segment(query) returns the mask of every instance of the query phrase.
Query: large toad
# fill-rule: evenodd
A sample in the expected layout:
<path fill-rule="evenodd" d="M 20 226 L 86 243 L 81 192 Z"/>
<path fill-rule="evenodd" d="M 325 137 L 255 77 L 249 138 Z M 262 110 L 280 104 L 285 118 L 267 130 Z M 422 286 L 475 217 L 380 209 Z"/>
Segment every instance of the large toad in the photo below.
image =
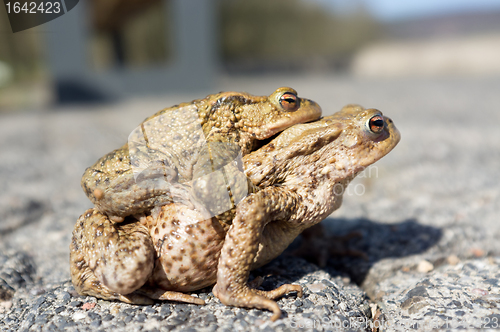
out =
<path fill-rule="evenodd" d="M 102 157 L 92 166 L 86 169 L 81 181 L 84 191 L 97 209 L 115 222 L 122 222 L 126 216 L 134 215 L 138 216 L 156 206 L 171 202 L 179 190 L 183 193 L 183 187 L 175 184 L 183 184 L 212 172 L 230 161 L 247 154 L 254 149 L 257 142 L 265 139 L 293 125 L 318 119 L 321 115 L 321 108 L 313 101 L 299 97 L 294 89 L 287 87 L 281 87 L 268 96 L 254 96 L 246 93 L 234 92 L 224 92 L 164 109 L 146 119 L 131 133 L 127 144 Z M 213 192 L 205 192 L 201 187 L 198 191 L 202 201 L 208 195 L 212 196 L 211 202 L 224 201 Z M 226 203 L 225 206 L 216 206 L 210 215 L 216 215 L 228 209 Z M 221 179 L 210 179 L 215 183 Z M 245 186 L 244 194 L 248 193 Z"/>
<path fill-rule="evenodd" d="M 184 293 L 197 290 L 215 283 L 213 293 L 226 305 L 266 309 L 273 311 L 272 320 L 279 318 L 281 312 L 274 299 L 292 291 L 302 294 L 301 286 L 287 284 L 269 292 L 250 288 L 247 282 L 250 270 L 265 264 L 276 257 L 305 229 L 318 223 L 340 206 L 344 189 L 359 172 L 391 151 L 399 141 L 400 135 L 391 120 L 375 109 L 365 109 L 357 105 L 348 105 L 339 112 L 312 123 L 296 125 L 286 130 L 265 146 L 243 157 L 246 174 L 258 189 L 239 202 L 231 224 L 225 224 L 215 217 L 204 219 L 204 212 L 186 204 L 174 203 L 156 207 L 140 222 L 129 216 L 122 224 L 114 224 L 103 214 L 96 209 L 87 210 L 76 223 L 71 246 L 71 268 L 72 280 L 78 293 L 108 299 L 115 299 L 130 303 L 151 303 L 152 299 L 181 301 L 190 303 L 203 304 L 203 300 Z"/>

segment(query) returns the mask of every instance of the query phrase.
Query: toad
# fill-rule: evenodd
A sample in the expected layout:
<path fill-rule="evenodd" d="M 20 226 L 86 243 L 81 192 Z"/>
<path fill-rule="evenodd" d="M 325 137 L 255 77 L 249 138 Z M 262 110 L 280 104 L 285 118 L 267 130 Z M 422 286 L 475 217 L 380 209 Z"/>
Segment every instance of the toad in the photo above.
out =
<path fill-rule="evenodd" d="M 290 292 L 297 292 L 300 297 L 303 289 L 298 285 L 286 284 L 268 292 L 253 288 L 247 283 L 250 271 L 267 263 L 283 252 L 302 231 L 320 222 L 340 206 L 344 189 L 358 173 L 390 152 L 400 140 L 400 134 L 391 120 L 376 109 L 365 109 L 358 105 L 348 105 L 335 114 L 307 124 L 299 124 L 287 129 L 267 144 L 243 157 L 245 173 L 256 189 L 237 205 L 234 217 L 228 225 L 214 217 L 206 219 L 202 210 L 188 204 L 172 203 L 154 207 L 148 215 L 140 221 L 128 216 L 123 223 L 114 223 L 96 208 L 88 210 L 76 222 L 70 249 L 71 276 L 76 290 L 81 294 L 133 303 L 150 303 L 154 300 L 172 300 L 198 304 L 205 303 L 202 299 L 186 293 L 214 284 L 213 293 L 223 304 L 241 307 L 266 309 L 272 311 L 272 320 L 278 319 L 282 311 L 274 300 Z"/>
<path fill-rule="evenodd" d="M 127 144 L 102 157 L 92 166 L 86 169 L 81 182 L 83 189 L 98 211 L 106 215 L 114 222 L 122 222 L 127 215 L 139 216 L 157 206 L 175 201 L 176 189 L 183 191 L 183 184 L 205 175 L 254 150 L 258 141 L 266 139 L 293 125 L 318 119 L 321 115 L 321 108 L 313 101 L 299 97 L 293 88 L 281 87 L 268 96 L 254 96 L 246 93 L 234 92 L 226 92 L 210 95 L 205 98 L 167 108 L 147 118 L 130 135 Z M 236 205 L 238 198 L 230 197 L 231 202 L 226 202 L 215 193 L 198 187 L 198 197 L 202 202 L 206 197 L 214 207 L 210 214 L 216 215 Z M 212 178 L 213 186 L 218 187 L 221 180 Z M 240 200 L 247 193 L 246 186 L 239 196 Z"/>

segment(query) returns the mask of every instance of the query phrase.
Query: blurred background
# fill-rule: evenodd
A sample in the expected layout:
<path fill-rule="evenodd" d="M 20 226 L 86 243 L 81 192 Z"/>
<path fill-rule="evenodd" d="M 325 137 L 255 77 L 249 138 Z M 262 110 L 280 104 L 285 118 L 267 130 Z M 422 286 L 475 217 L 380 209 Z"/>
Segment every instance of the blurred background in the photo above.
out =
<path fill-rule="evenodd" d="M 4 9 L 0 10 L 0 110 L 4 112 L 17 110 L 48 108 L 61 103 L 109 102 L 137 96 L 162 95 L 183 92 L 210 93 L 220 89 L 233 89 L 227 78 L 265 75 L 311 75 L 366 78 L 464 76 L 492 76 L 500 74 L 500 2 L 495 0 L 423 0 L 416 2 L 385 0 L 251 0 L 114 0 L 106 1 L 90 0 L 80 2 L 75 8 L 60 18 L 41 26 L 13 34 Z M 267 91 L 248 91 L 261 94 Z"/>

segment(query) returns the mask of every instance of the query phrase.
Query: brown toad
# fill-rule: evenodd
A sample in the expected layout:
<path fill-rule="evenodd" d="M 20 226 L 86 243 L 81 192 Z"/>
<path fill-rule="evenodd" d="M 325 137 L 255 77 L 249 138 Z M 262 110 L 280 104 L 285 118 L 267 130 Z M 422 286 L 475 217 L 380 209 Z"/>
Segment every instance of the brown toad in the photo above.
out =
<path fill-rule="evenodd" d="M 266 309 L 273 311 L 272 321 L 280 317 L 281 312 L 274 299 L 292 291 L 302 294 L 301 286 L 287 284 L 269 292 L 250 288 L 247 283 L 249 272 L 275 258 L 305 229 L 318 223 L 340 206 L 344 189 L 357 174 L 392 150 L 399 141 L 400 136 L 391 119 L 384 117 L 380 111 L 350 104 L 339 112 L 312 123 L 296 125 L 286 130 L 265 146 L 243 157 L 246 174 L 259 190 L 249 195 L 238 204 L 235 216 L 230 226 L 222 223 L 215 217 L 206 219 L 203 212 L 184 204 L 173 203 L 155 207 L 142 223 L 129 216 L 123 224 L 114 224 L 95 208 L 84 213 L 76 223 L 70 248 L 72 281 L 78 293 L 133 303 L 151 303 L 151 299 L 172 300 L 202 304 L 203 300 L 183 293 L 197 290 L 215 283 L 213 293 L 226 305 Z"/>
<path fill-rule="evenodd" d="M 315 120 L 321 116 L 321 108 L 313 101 L 298 97 L 295 89 L 283 87 L 278 89 L 269 96 L 254 96 L 246 93 L 234 92 L 226 92 L 210 95 L 205 98 L 167 108 L 146 119 L 131 133 L 127 144 L 103 157 L 85 171 L 81 183 L 86 194 L 98 210 L 116 222 L 121 222 L 127 215 L 141 215 L 154 207 L 175 201 L 175 196 L 184 196 L 185 186 L 177 186 L 210 173 L 253 150 L 257 141 L 265 139 L 295 124 Z M 222 204 L 223 198 L 217 197 L 228 193 L 206 192 L 205 183 L 198 183 L 197 194 L 202 201 L 206 198 L 213 204 L 218 204 L 210 214 L 216 215 L 227 210 L 236 203 L 231 196 L 232 202 Z M 213 186 L 219 187 L 220 178 L 212 178 Z M 247 192 L 246 186 L 242 198 Z"/>

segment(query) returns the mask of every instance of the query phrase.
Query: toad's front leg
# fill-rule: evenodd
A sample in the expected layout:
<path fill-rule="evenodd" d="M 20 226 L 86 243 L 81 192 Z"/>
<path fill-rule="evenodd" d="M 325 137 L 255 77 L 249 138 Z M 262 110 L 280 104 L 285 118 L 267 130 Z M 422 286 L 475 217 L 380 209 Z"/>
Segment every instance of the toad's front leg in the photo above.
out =
<path fill-rule="evenodd" d="M 281 315 L 279 307 L 273 299 L 280 297 L 290 292 L 296 291 L 302 297 L 302 289 L 300 285 L 285 284 L 271 291 L 262 291 L 250 288 L 247 283 L 250 271 L 255 264 L 264 230 L 271 223 L 286 220 L 293 215 L 298 203 L 298 198 L 296 194 L 279 187 L 269 187 L 251 195 L 239 203 L 235 217 L 226 237 L 219 260 L 217 278 L 217 282 L 213 290 L 214 294 L 225 304 L 234 306 L 267 309 L 274 313 L 270 320 L 276 321 Z M 286 246 L 273 248 L 268 246 L 259 252 L 260 257 L 263 251 L 265 256 L 277 257 Z M 279 227 L 271 227 L 273 231 L 278 230 L 277 237 L 286 236 L 287 232 L 283 233 L 279 231 Z M 288 242 L 289 238 L 281 240 Z M 292 230 L 293 237 L 297 236 Z"/>

